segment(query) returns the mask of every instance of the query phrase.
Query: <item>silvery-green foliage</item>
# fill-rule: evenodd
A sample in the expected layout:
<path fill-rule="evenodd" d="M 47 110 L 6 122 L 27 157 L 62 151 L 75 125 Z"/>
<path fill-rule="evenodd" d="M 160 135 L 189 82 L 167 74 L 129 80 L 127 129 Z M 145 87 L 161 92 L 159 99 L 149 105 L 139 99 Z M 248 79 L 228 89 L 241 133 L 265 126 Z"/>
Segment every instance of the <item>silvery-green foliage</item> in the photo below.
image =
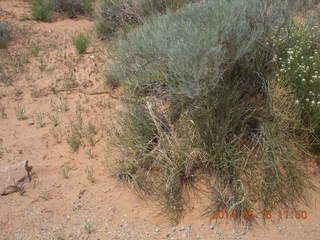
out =
<path fill-rule="evenodd" d="M 214 88 L 217 84 L 225 78 L 225 73 L 238 65 L 240 69 L 248 68 L 252 74 L 261 70 L 270 61 L 271 51 L 265 53 L 264 42 L 276 29 L 282 27 L 290 18 L 291 10 L 302 1 L 268 0 L 234 0 L 230 1 L 222 0 L 205 0 L 198 3 L 189 4 L 179 11 L 150 19 L 148 23 L 143 25 L 136 31 L 131 32 L 126 39 L 120 42 L 116 54 L 116 61 L 111 68 L 111 75 L 116 75 L 131 87 L 141 87 L 146 84 L 159 81 L 166 84 L 173 91 L 192 98 L 196 97 L 204 91 Z"/>
<path fill-rule="evenodd" d="M 9 40 L 10 36 L 10 26 L 8 22 L 0 22 L 0 39 L 7 40 Z"/>

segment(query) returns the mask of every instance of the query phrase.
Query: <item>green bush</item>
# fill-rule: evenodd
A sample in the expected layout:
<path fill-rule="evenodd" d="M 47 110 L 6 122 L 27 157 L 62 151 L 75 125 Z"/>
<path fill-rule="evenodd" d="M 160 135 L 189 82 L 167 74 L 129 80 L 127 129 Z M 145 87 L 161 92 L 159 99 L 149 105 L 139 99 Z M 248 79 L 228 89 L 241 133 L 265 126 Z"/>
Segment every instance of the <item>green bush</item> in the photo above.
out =
<path fill-rule="evenodd" d="M 9 39 L 10 39 L 10 28 L 9 23 L 5 22 L 0 22 L 0 49 L 2 49 L 7 48 Z"/>
<path fill-rule="evenodd" d="M 302 169 L 302 163 L 297 156 L 304 138 L 297 138 L 295 132 L 300 126 L 299 109 L 295 108 L 290 91 L 280 87 L 273 80 L 273 57 L 277 50 L 269 45 L 274 32 L 281 32 L 281 27 L 287 27 L 292 20 L 292 12 L 301 5 L 301 1 L 293 1 L 269 0 L 265 1 L 255 0 L 206 0 L 199 3 L 188 4 L 178 11 L 150 19 L 147 23 L 128 34 L 125 40 L 120 41 L 115 52 L 114 61 L 108 64 L 107 78 L 110 75 L 113 81 L 119 81 L 126 89 L 131 101 L 145 102 L 147 117 L 138 118 L 138 122 L 129 117 L 117 129 L 117 135 L 131 157 L 120 163 L 121 178 L 130 181 L 158 201 L 174 219 L 179 219 L 184 206 L 183 189 L 185 185 L 192 184 L 194 178 L 200 175 L 206 179 L 213 193 L 210 197 L 214 202 L 210 210 L 221 209 L 235 210 L 239 216 L 245 210 L 252 209 L 256 201 L 265 209 L 270 209 L 280 206 L 291 206 L 303 199 L 304 190 L 309 184 Z M 152 135 L 145 139 L 145 128 L 136 128 L 151 119 L 153 128 Z M 130 107 L 127 114 L 137 116 Z"/>
<path fill-rule="evenodd" d="M 72 39 L 78 53 L 81 54 L 85 53 L 90 43 L 90 39 L 88 34 L 82 33 L 80 33 Z"/>
<path fill-rule="evenodd" d="M 297 107 L 301 108 L 302 112 L 301 116 L 306 127 L 311 130 L 313 135 L 318 139 L 320 138 L 320 73 L 320 50 L 319 43 L 320 31 L 319 27 L 305 24 L 294 24 L 288 29 L 283 31 L 281 36 L 273 38 L 272 44 L 278 49 L 278 56 L 276 56 L 274 60 L 278 69 L 278 73 L 275 74 L 279 80 L 287 82 L 293 89 L 296 95 L 296 100 L 295 100 Z"/>
<path fill-rule="evenodd" d="M 32 19 L 39 21 L 50 21 L 52 17 L 52 11 L 50 7 L 50 3 L 49 0 L 32 0 Z"/>

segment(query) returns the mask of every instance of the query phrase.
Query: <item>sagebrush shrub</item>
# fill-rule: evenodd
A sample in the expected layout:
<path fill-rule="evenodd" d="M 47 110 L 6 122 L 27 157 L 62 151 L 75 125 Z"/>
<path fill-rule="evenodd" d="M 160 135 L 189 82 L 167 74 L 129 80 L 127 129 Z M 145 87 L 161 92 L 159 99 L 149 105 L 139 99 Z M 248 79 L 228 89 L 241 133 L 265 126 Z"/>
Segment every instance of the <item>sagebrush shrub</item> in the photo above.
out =
<path fill-rule="evenodd" d="M 260 0 L 206 0 L 188 5 L 178 11 L 152 18 L 145 24 L 128 34 L 125 40 L 120 41 L 116 50 L 113 62 L 108 63 L 107 76 L 123 84 L 131 101 L 145 102 L 147 117 L 137 119 L 130 117 L 134 112 L 129 108 L 128 119 L 122 123 L 123 130 L 118 131 L 122 144 L 129 146 L 130 158 L 121 163 L 121 179 L 129 180 L 145 191 L 154 196 L 171 214 L 181 212 L 184 200 L 182 190 L 184 185 L 191 182 L 200 173 L 211 183 L 214 179 L 216 183 L 210 186 L 213 192 L 213 209 L 227 208 L 240 214 L 246 209 L 251 209 L 257 200 L 266 208 L 273 208 L 280 205 L 291 206 L 303 198 L 303 192 L 307 184 L 299 159 L 295 157 L 300 145 L 294 134 L 294 125 L 284 125 L 288 116 L 292 117 L 292 122 L 299 122 L 299 116 L 292 107 L 290 92 L 277 92 L 280 88 L 273 87 L 273 64 L 272 60 L 277 49 L 270 46 L 270 38 L 283 27 L 287 28 L 292 20 L 292 14 L 302 1 Z M 142 125 L 143 119 L 152 120 L 153 131 L 151 136 L 138 143 L 141 136 L 145 136 L 145 128 L 136 128 Z M 279 104 L 284 109 L 285 115 L 278 112 Z M 289 99 L 289 103 L 281 105 L 282 99 Z"/>
<path fill-rule="evenodd" d="M 73 37 L 72 39 L 78 53 L 81 54 L 85 53 L 85 52 L 89 46 L 90 42 L 90 38 L 88 34 L 83 33 L 79 33 L 79 34 Z"/>
<path fill-rule="evenodd" d="M 10 27 L 8 22 L 0 22 L 0 49 L 3 48 L 7 48 L 8 42 L 10 39 Z"/>

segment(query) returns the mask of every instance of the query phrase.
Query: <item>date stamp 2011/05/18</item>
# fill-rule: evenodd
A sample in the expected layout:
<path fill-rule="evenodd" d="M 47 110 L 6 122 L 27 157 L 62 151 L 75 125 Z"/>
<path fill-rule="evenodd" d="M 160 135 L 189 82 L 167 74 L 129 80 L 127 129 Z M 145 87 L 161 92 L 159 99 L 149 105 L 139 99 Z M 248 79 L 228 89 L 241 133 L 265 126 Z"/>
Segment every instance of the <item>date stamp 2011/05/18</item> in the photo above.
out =
<path fill-rule="evenodd" d="M 268 220 L 273 218 L 276 217 L 280 219 L 300 219 L 302 220 L 307 219 L 308 216 L 307 211 L 303 210 L 295 210 L 291 211 L 285 210 L 274 211 L 268 210 L 257 211 L 249 210 L 245 210 L 240 212 L 224 210 L 218 210 L 213 212 L 212 219 L 217 219 L 215 220 L 224 219 L 238 219 L 240 218 L 248 220 L 252 220 L 256 218 L 260 218 Z"/>

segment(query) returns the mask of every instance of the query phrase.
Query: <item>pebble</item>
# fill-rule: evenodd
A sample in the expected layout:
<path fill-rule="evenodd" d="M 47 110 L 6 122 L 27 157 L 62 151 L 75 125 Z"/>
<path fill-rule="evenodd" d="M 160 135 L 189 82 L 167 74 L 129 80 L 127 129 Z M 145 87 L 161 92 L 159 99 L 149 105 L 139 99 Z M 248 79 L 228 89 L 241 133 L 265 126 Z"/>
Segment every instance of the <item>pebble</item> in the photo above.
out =
<path fill-rule="evenodd" d="M 160 230 L 161 229 L 157 228 L 156 227 L 155 232 L 159 232 Z"/>
<path fill-rule="evenodd" d="M 27 125 L 34 125 L 34 121 L 30 119 L 29 119 L 27 123 L 29 124 Z"/>

